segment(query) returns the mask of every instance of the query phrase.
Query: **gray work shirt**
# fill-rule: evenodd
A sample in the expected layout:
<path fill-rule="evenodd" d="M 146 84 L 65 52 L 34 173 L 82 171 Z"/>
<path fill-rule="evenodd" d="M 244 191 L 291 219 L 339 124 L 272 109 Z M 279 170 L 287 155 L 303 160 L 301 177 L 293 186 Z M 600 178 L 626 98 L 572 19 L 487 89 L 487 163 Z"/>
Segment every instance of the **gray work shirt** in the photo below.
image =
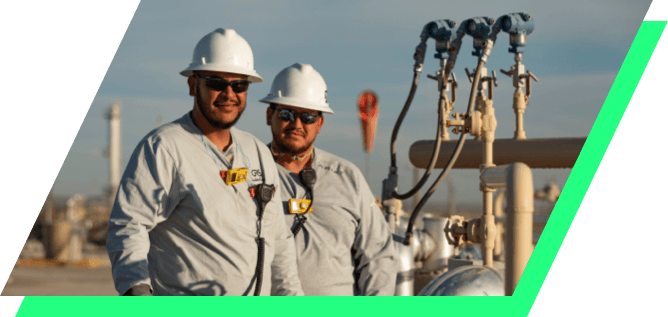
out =
<path fill-rule="evenodd" d="M 396 271 L 396 253 L 391 233 L 368 185 L 358 168 L 351 162 L 319 149 L 314 149 L 312 168 L 316 171 L 317 179 L 314 190 L 313 212 L 306 214 L 307 219 L 302 229 L 295 238 L 299 275 L 305 294 L 311 296 L 335 295 L 340 296 L 363 295 L 393 295 L 395 291 Z M 306 189 L 300 181 L 298 176 L 277 163 L 282 185 L 281 195 L 284 202 L 286 223 L 292 228 L 296 222 L 294 214 L 289 214 L 287 205 L 290 198 L 301 199 L 309 199 Z"/>
<path fill-rule="evenodd" d="M 156 129 L 142 139 L 132 155 L 122 178 L 109 222 L 107 248 L 112 264 L 112 273 L 117 291 L 122 294 L 132 286 L 143 283 L 151 286 L 155 295 L 252 295 L 255 288 L 255 273 L 258 251 L 258 205 L 250 195 L 248 181 L 227 186 L 220 175 L 221 163 L 224 169 L 248 167 L 248 178 L 253 186 L 262 183 L 275 185 L 279 191 L 281 186 L 273 157 L 267 147 L 251 134 L 232 128 L 233 142 L 225 153 L 219 150 L 194 124 L 188 113 L 182 118 Z M 283 211 L 279 194 L 266 207 L 261 229 L 266 243 L 262 295 L 303 295 L 297 273 L 295 249 L 291 233 L 282 218 Z"/>

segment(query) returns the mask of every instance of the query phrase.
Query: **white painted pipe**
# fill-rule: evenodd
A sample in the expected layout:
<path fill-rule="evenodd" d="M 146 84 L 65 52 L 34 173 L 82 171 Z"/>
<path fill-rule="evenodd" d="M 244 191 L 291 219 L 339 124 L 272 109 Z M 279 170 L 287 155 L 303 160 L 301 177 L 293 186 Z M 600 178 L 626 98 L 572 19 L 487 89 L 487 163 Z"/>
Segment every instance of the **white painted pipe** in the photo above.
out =
<path fill-rule="evenodd" d="M 109 130 L 109 162 L 110 166 L 109 173 L 109 185 L 111 190 L 110 197 L 111 202 L 115 199 L 116 193 L 120 182 L 121 172 L 121 116 L 120 118 L 121 107 L 119 103 L 114 103 L 110 108 L 108 112 Z"/>
<path fill-rule="evenodd" d="M 514 163 L 507 168 L 508 174 L 506 188 L 507 205 L 505 210 L 507 218 L 506 221 L 506 253 L 505 285 L 506 295 L 512 295 L 530 258 L 532 252 L 534 199 L 534 193 L 531 169 L 525 163 Z"/>

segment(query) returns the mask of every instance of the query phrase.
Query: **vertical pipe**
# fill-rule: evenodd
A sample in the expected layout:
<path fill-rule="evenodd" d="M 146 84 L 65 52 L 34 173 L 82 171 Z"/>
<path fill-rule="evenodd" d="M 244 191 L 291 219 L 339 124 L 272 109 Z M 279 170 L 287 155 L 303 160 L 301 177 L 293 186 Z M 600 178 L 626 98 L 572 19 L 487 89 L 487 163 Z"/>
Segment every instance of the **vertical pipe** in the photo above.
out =
<path fill-rule="evenodd" d="M 483 197 L 484 213 L 482 217 L 483 228 L 482 233 L 482 247 L 483 265 L 489 266 L 493 266 L 493 257 L 494 245 L 496 238 L 496 231 L 495 218 L 493 214 L 493 194 L 494 190 L 487 187 L 483 187 Z"/>
<path fill-rule="evenodd" d="M 413 239 L 410 245 L 405 245 L 401 242 L 395 240 L 394 244 L 398 258 L 395 262 L 397 266 L 397 271 L 395 291 L 394 296 L 413 296 L 414 294 L 415 275 L 416 263 L 415 259 L 417 239 Z M 401 217 L 400 222 L 395 231 L 397 236 L 401 236 L 405 234 L 405 229 L 407 225 L 408 217 Z"/>
<path fill-rule="evenodd" d="M 506 250 L 505 291 L 507 296 L 512 295 L 528 262 L 532 252 L 533 211 L 534 211 L 533 196 L 533 184 L 531 171 L 527 164 L 521 163 L 514 163 L 508 167 L 507 189 L 506 224 L 507 231 L 506 236 Z"/>
<path fill-rule="evenodd" d="M 414 277 L 415 271 L 414 248 L 412 244 L 408 246 L 396 241 L 394 244 L 397 250 L 397 253 L 399 257 L 397 262 L 397 276 L 394 296 L 414 296 Z"/>
<path fill-rule="evenodd" d="M 121 156 L 121 132 L 120 103 L 114 103 L 110 108 L 108 112 L 109 128 L 109 156 L 110 172 L 109 176 L 110 196 L 110 203 L 113 203 L 120 182 Z"/>
<path fill-rule="evenodd" d="M 71 224 L 70 229 L 70 235 L 68 244 L 69 248 L 68 253 L 68 261 L 75 262 L 81 260 L 82 256 L 82 237 L 80 227 L 80 213 L 83 206 L 83 197 L 75 194 L 72 198 L 68 199 L 67 203 L 66 220 Z"/>
<path fill-rule="evenodd" d="M 482 218 L 483 227 L 482 230 L 482 240 L 483 264 L 489 266 L 493 266 L 494 245 L 496 238 L 496 229 L 495 218 L 493 212 L 493 193 L 495 189 L 486 186 L 481 181 L 481 189 L 483 192 L 483 202 L 484 212 Z M 481 167 L 481 172 L 486 168 L 494 166 L 493 161 L 493 143 L 495 138 L 496 120 L 492 100 L 486 100 L 485 95 L 481 96 L 482 114 L 483 123 L 482 124 L 482 141 L 484 142 L 483 155 L 483 164 Z"/>
<path fill-rule="evenodd" d="M 429 272 L 441 270 L 447 267 L 447 260 L 454 255 L 455 247 L 447 242 L 444 231 L 446 225 L 447 219 L 443 217 L 425 217 L 422 219 L 424 231 L 429 234 L 420 240 L 422 248 L 427 252 L 424 252 L 423 256 L 428 254 L 430 256 L 423 260 L 422 271 Z M 428 250 L 430 245 L 434 245 L 434 243 L 428 243 L 427 239 L 433 239 L 436 245 L 435 249 L 432 250 Z"/>
<path fill-rule="evenodd" d="M 503 234 L 505 233 L 504 222 L 496 222 L 496 228 L 497 232 L 494 247 L 494 260 L 504 262 L 505 260 L 502 251 Z M 505 216 L 503 208 L 503 203 L 505 199 L 506 195 L 505 190 L 501 190 L 494 199 L 494 215 L 497 220 Z"/>
<path fill-rule="evenodd" d="M 526 102 L 526 96 L 520 88 L 516 88 L 513 98 L 513 107 L 516 117 L 516 129 L 514 135 L 514 140 L 521 139 L 526 139 L 526 134 L 523 128 L 523 114 L 525 111 L 527 103 Z"/>

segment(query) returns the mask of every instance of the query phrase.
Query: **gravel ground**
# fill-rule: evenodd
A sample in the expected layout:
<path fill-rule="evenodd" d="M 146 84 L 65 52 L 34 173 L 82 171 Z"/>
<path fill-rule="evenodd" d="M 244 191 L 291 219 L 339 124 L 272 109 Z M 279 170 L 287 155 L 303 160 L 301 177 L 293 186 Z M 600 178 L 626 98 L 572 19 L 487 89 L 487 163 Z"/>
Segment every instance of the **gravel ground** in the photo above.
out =
<path fill-rule="evenodd" d="M 102 260 L 102 265 L 94 268 L 62 267 L 30 266 L 25 267 L 15 266 L 1 294 L 3 296 L 115 296 L 119 295 L 115 290 L 111 274 L 111 266 L 105 250 L 101 248 L 90 248 L 83 254 L 87 258 L 92 258 Z M 36 258 L 39 253 L 35 253 Z"/>
<path fill-rule="evenodd" d="M 114 287 L 110 267 L 101 267 L 92 269 L 60 267 L 15 267 L 10 276 L 10 281 L 4 288 L 1 294 L 3 296 L 114 296 L 118 295 Z"/>

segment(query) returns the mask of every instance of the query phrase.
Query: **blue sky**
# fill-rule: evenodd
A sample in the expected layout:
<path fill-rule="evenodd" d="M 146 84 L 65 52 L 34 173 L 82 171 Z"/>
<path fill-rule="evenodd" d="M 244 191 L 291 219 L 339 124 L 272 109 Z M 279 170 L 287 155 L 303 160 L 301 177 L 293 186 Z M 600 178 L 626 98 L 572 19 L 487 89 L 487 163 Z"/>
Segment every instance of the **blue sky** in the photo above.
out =
<path fill-rule="evenodd" d="M 165 123 L 177 119 L 192 108 L 192 97 L 188 96 L 186 78 L 177 74 L 189 64 L 194 46 L 201 37 L 219 27 L 234 29 L 248 41 L 254 52 L 255 68 L 265 81 L 249 88 L 247 109 L 236 127 L 250 132 L 268 143 L 271 132 L 262 119 L 267 105 L 257 102 L 268 93 L 274 76 L 282 69 L 296 62 L 312 64 L 323 76 L 328 85 L 328 98 L 335 115 L 328 116 L 315 145 L 353 162 L 364 171 L 365 157 L 355 102 L 360 92 L 369 88 L 379 95 L 380 115 L 369 183 L 374 193 L 380 194 L 381 181 L 387 176 L 389 164 L 389 142 L 391 131 L 409 90 L 412 73 L 413 53 L 423 26 L 432 20 L 447 19 L 459 22 L 475 16 L 497 17 L 512 12 L 528 12 L 535 20 L 535 30 L 528 38 L 523 64 L 541 80 L 533 85 L 533 92 L 525 116 L 525 129 L 528 137 L 576 137 L 588 134 L 647 10 L 651 1 L 436 1 L 240 1 L 231 3 L 219 1 L 178 2 L 145 0 L 141 2 L 83 123 L 54 185 L 55 195 L 85 194 L 91 196 L 101 194 L 108 181 L 108 163 L 102 153 L 107 144 L 108 127 L 103 114 L 113 101 L 123 102 L 123 167 L 140 139 L 155 127 L 159 115 Z M 416 97 L 399 134 L 398 161 L 400 169 L 400 192 L 408 190 L 412 182 L 412 172 L 409 167 L 408 150 L 413 141 L 433 138 L 436 130 L 436 108 L 438 95 L 435 82 L 424 76 L 436 72 L 438 61 L 433 58 L 434 42 L 430 40 L 424 69 Z M 508 70 L 514 56 L 508 52 L 508 35 L 501 33 L 487 66 L 489 70 L 496 69 L 499 76 L 494 98 L 498 123 L 496 138 L 511 138 L 514 130 L 514 114 L 511 107 L 513 89 L 511 79 L 498 73 L 499 68 Z M 461 112 L 466 106 L 470 84 L 465 80 L 464 67 L 475 68 L 471 38 L 466 37 L 454 70 L 460 82 L 455 110 Z M 458 202 L 480 202 L 478 172 L 473 170 L 455 170 L 450 174 L 454 177 Z M 534 185 L 539 188 L 552 178 L 563 186 L 571 170 L 534 170 Z M 445 201 L 446 185 L 442 184 L 432 201 Z"/>

